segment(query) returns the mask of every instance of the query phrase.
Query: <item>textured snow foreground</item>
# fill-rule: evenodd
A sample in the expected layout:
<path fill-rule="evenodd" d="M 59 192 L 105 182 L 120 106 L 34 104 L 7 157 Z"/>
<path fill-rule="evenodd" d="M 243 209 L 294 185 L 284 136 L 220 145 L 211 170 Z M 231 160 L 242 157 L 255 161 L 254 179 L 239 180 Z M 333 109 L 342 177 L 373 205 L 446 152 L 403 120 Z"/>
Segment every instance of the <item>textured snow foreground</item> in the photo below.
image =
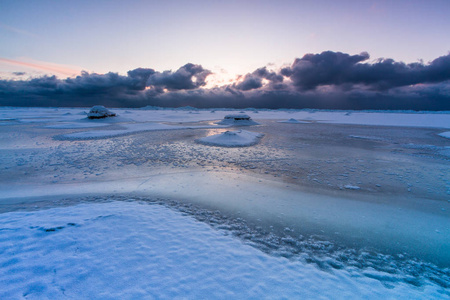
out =
<path fill-rule="evenodd" d="M 240 128 L 239 124 L 217 125 L 231 111 L 182 109 L 174 110 L 138 109 L 113 109 L 117 117 L 93 120 L 86 119 L 86 109 L 48 109 L 0 108 L 0 298 L 174 298 L 178 297 L 201 298 L 419 298 L 450 298 L 450 167 L 450 113 L 389 113 L 292 110 L 282 111 L 245 110 L 260 125 Z M 241 147 L 231 147 L 229 132 L 248 132 L 239 138 Z M 197 142 L 207 138 L 220 141 L 214 146 Z"/>
<path fill-rule="evenodd" d="M 120 202 L 116 201 L 36 211 L 5 213 L 0 220 L 1 232 L 0 243 L 0 295 L 2 299 L 39 299 L 43 298 L 56 299 L 132 299 L 155 298 L 173 299 L 179 297 L 194 299 L 217 298 L 297 298 L 376 298 L 395 297 L 412 299 L 424 294 L 423 298 L 444 296 L 432 287 L 415 288 L 400 283 L 390 290 L 377 280 L 346 271 L 324 272 L 311 265 L 293 261 L 280 257 L 269 256 L 190 217 L 162 206 L 136 202 Z"/>

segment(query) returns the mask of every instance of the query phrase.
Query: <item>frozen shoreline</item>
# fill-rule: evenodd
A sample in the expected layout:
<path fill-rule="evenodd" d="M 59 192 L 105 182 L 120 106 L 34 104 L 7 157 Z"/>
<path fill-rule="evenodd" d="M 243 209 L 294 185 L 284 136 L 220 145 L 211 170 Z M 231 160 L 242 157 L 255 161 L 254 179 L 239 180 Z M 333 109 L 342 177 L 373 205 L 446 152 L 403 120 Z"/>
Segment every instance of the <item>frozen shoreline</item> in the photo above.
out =
<path fill-rule="evenodd" d="M 98 197 L 102 199 L 125 197 L 174 201 L 180 205 L 195 205 L 196 210 L 185 210 L 197 218 L 197 210 L 204 209 L 210 214 L 216 211 L 223 215 L 222 222 L 231 228 L 240 223 L 231 220 L 241 219 L 254 230 L 247 240 L 246 233 L 231 230 L 234 234 L 256 245 L 258 249 L 279 249 L 281 256 L 308 254 L 313 261 L 319 248 L 326 262 L 327 252 L 331 260 L 324 265 L 335 265 L 342 249 L 361 251 L 358 255 L 349 255 L 356 266 L 365 260 L 372 264 L 386 264 L 379 275 L 369 271 L 370 265 L 360 266 L 358 272 L 387 284 L 408 282 L 411 270 L 396 277 L 385 276 L 390 259 L 377 261 L 377 256 L 392 255 L 392 261 L 407 268 L 409 258 L 416 257 L 424 263 L 433 262 L 441 267 L 426 266 L 427 271 L 413 280 L 420 282 L 448 275 L 450 239 L 448 196 L 450 192 L 449 171 L 449 140 L 438 135 L 446 130 L 432 127 L 448 119 L 450 115 L 410 114 L 418 117 L 416 127 L 402 127 L 403 121 L 393 127 L 343 124 L 327 124 L 334 122 L 375 122 L 364 115 L 355 118 L 340 112 L 260 112 L 251 116 L 262 124 L 250 128 L 252 132 L 265 135 L 259 144 L 245 148 L 227 148 L 201 145 L 195 142 L 199 138 L 220 134 L 229 129 L 213 125 L 225 112 L 118 110 L 119 117 L 94 123 L 92 129 L 77 109 L 42 110 L 38 113 L 23 109 L 2 109 L 0 113 L 0 162 L 3 171 L 0 175 L 0 208 L 2 212 L 26 209 L 52 208 L 52 202 L 61 203 L 61 198 L 72 198 L 71 206 L 77 203 L 77 197 Z M 288 118 L 304 119 L 306 123 L 288 124 L 276 122 Z M 81 140 L 60 140 L 59 135 L 78 135 L 85 137 Z M 199 219 L 218 229 L 211 218 L 198 215 Z M 378 123 L 392 124 L 395 118 L 384 122 L 386 116 L 378 114 Z M 354 268 L 348 261 L 341 268 Z M 365 249 L 370 252 L 370 258 L 364 256 Z M 330 248 L 340 248 L 335 254 Z"/>

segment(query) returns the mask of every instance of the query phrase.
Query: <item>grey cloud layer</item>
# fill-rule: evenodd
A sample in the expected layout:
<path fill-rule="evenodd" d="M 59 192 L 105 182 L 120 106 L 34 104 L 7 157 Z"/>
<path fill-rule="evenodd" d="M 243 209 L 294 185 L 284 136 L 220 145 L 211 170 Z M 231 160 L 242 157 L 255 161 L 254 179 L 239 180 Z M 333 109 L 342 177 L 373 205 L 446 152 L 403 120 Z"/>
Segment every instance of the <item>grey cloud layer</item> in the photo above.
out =
<path fill-rule="evenodd" d="M 369 63 L 369 53 L 351 55 L 339 52 L 326 51 L 319 54 L 308 54 L 295 60 L 291 66 L 274 71 L 263 67 L 241 77 L 239 81 L 227 86 L 205 89 L 206 79 L 212 72 L 199 65 L 188 63 L 177 70 L 160 72 L 147 68 L 140 68 L 129 71 L 125 77 L 116 73 L 98 74 L 91 74 L 84 72 L 75 78 L 59 79 L 54 76 L 48 76 L 26 80 L 0 80 L 0 105 L 17 106 L 90 106 L 96 104 L 118 107 L 139 107 L 149 105 L 172 107 L 188 105 L 198 107 L 228 107 L 287 108 L 397 109 L 450 110 L 450 55 L 442 56 L 426 64 L 420 62 L 407 64 L 389 59 L 382 59 Z"/>

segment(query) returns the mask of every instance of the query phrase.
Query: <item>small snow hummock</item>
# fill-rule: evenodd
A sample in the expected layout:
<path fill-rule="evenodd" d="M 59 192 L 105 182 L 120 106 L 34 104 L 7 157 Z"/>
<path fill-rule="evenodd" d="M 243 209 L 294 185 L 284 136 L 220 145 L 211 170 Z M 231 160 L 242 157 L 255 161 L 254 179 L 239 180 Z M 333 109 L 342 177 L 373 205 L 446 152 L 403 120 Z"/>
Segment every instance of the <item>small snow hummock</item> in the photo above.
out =
<path fill-rule="evenodd" d="M 239 130 L 237 131 L 227 131 L 220 134 L 210 136 L 198 139 L 197 142 L 208 145 L 228 147 L 242 147 L 254 145 L 258 143 L 263 134 L 259 133 L 251 132 L 243 130 Z"/>
<path fill-rule="evenodd" d="M 290 119 L 285 121 L 279 121 L 279 123 L 284 123 L 299 124 L 307 124 L 308 122 L 303 121 L 299 121 L 293 118 Z"/>
<path fill-rule="evenodd" d="M 111 117 L 116 116 L 116 114 L 112 112 L 111 112 L 106 108 L 105 107 L 100 105 L 97 105 L 92 107 L 87 115 L 88 118 L 91 119 L 97 119 Z"/>
<path fill-rule="evenodd" d="M 217 124 L 222 125 L 232 125 L 245 126 L 254 125 L 258 125 L 260 124 L 256 122 L 251 119 L 251 117 L 245 114 L 230 114 L 225 116 L 223 120 L 217 123 Z"/>

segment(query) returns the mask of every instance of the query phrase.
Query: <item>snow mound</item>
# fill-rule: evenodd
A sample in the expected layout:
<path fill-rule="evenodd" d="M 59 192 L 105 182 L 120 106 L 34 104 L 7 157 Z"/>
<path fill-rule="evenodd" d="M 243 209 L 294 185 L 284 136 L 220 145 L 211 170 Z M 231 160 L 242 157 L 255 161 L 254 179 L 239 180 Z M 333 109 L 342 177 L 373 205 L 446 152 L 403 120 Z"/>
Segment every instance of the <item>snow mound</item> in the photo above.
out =
<path fill-rule="evenodd" d="M 91 119 L 98 119 L 103 118 L 116 116 L 116 114 L 112 112 L 111 112 L 106 108 L 104 106 L 98 105 L 92 107 L 87 115 L 88 118 Z"/>
<path fill-rule="evenodd" d="M 310 122 L 300 121 L 299 121 L 293 118 L 290 119 L 285 121 L 279 121 L 279 123 L 283 123 L 298 124 L 306 124 Z"/>
<path fill-rule="evenodd" d="M 242 147 L 254 145 L 258 143 L 263 134 L 259 133 L 251 132 L 243 130 L 239 130 L 237 131 L 227 131 L 223 133 L 202 138 L 196 140 L 200 143 L 208 145 L 227 147 Z"/>
<path fill-rule="evenodd" d="M 225 116 L 223 120 L 217 123 L 217 124 L 222 125 L 228 125 L 243 126 L 258 125 L 260 124 L 256 122 L 251 119 L 251 117 L 245 114 L 230 114 Z"/>
<path fill-rule="evenodd" d="M 438 135 L 445 138 L 450 138 L 450 131 L 446 131 L 448 132 L 444 132 L 439 134 Z"/>

